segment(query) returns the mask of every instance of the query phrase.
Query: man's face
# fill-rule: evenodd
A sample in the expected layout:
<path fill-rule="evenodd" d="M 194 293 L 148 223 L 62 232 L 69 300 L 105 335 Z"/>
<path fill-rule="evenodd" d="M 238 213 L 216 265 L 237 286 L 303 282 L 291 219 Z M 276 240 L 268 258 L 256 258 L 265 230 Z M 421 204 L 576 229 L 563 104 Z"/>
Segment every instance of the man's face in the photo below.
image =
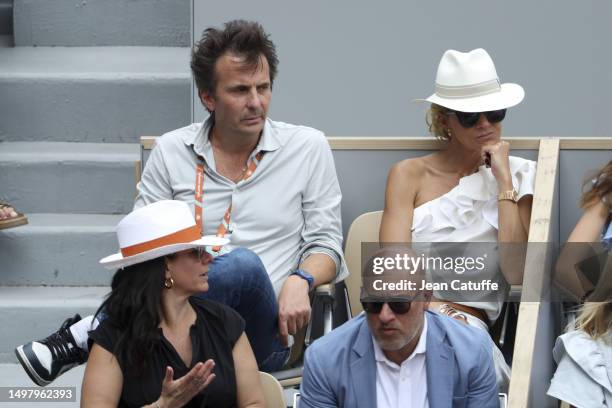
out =
<path fill-rule="evenodd" d="M 259 135 L 263 129 L 271 97 L 271 84 L 267 59 L 262 54 L 256 67 L 246 65 L 244 56 L 228 52 L 222 55 L 217 61 L 215 67 L 217 82 L 214 94 L 202 92 L 201 97 L 205 105 L 210 111 L 215 113 L 215 125 L 224 131 L 249 135 Z"/>
<path fill-rule="evenodd" d="M 400 351 L 412 342 L 414 347 L 423 327 L 424 315 L 424 311 L 428 303 L 427 301 L 413 301 L 409 311 L 404 314 L 394 313 L 386 302 L 379 313 L 366 313 L 367 321 L 371 331 L 380 348 L 384 351 Z"/>

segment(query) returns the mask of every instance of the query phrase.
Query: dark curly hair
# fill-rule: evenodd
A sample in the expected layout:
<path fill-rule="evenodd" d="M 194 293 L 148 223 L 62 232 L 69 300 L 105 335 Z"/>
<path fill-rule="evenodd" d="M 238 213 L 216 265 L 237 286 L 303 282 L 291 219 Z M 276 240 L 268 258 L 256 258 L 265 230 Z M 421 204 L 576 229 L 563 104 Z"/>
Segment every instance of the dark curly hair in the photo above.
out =
<path fill-rule="evenodd" d="M 215 64 L 220 57 L 228 52 L 234 53 L 245 57 L 245 62 L 248 68 L 257 69 L 261 62 L 261 54 L 265 57 L 269 66 L 270 80 L 271 86 L 277 73 L 278 59 L 274 43 L 270 40 L 268 35 L 259 23 L 242 20 L 233 20 L 224 24 L 223 30 L 212 27 L 205 30 L 200 40 L 194 45 L 191 55 L 191 69 L 199 93 L 206 92 L 213 94 L 216 86 Z"/>

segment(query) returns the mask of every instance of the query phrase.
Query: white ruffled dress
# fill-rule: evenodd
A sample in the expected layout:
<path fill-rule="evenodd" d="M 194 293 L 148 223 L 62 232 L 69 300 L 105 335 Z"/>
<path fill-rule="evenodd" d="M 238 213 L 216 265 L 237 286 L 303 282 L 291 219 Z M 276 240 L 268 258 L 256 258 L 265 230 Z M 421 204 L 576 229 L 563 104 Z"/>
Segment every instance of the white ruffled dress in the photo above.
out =
<path fill-rule="evenodd" d="M 414 209 L 413 217 L 412 238 L 414 243 L 456 242 L 477 243 L 496 243 L 498 232 L 498 213 L 497 198 L 499 193 L 497 183 L 490 168 L 481 165 L 476 173 L 461 178 L 458 185 L 449 192 Z M 509 164 L 514 188 L 518 193 L 519 199 L 527 195 L 533 195 L 535 183 L 536 162 L 513 156 L 509 156 Z M 499 316 L 508 291 L 508 285 L 504 280 L 502 290 L 492 291 L 481 295 L 489 301 L 465 302 L 456 302 L 469 306 L 483 309 L 491 322 L 495 321 Z M 502 275 L 496 266 L 479 273 L 478 279 L 498 278 Z M 487 265 L 498 265 L 496 253 L 488 256 Z M 434 296 L 440 299 L 450 299 L 441 291 L 434 291 Z M 474 252 L 482 251 L 483 246 L 474 245 Z"/>

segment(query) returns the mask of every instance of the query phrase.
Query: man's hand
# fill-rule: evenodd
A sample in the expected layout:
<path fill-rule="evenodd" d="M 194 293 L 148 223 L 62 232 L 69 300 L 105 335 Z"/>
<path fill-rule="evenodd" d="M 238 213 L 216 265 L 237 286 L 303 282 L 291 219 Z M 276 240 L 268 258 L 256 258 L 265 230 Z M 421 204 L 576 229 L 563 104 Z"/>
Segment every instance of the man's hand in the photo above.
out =
<path fill-rule="evenodd" d="M 307 280 L 295 275 L 290 275 L 284 283 L 279 296 L 279 333 L 281 342 L 284 346 L 288 346 L 288 334 L 294 335 L 300 329 L 308 323 L 310 319 L 311 309 L 309 295 L 309 286 Z"/>
<path fill-rule="evenodd" d="M 156 405 L 162 408 L 182 407 L 200 392 L 209 385 L 211 381 L 215 379 L 215 375 L 212 371 L 214 367 L 214 363 L 212 359 L 208 359 L 205 363 L 199 362 L 184 376 L 173 381 L 173 370 L 169 365 L 166 369 L 165 377 L 162 384 L 162 393 Z"/>

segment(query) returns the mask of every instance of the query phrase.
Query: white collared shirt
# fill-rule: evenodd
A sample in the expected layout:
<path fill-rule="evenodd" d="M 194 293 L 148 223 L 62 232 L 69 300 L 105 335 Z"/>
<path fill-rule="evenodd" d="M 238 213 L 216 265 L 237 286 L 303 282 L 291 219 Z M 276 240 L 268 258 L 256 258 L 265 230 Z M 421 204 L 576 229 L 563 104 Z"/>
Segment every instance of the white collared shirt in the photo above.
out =
<path fill-rule="evenodd" d="M 418 342 L 412 354 L 399 365 L 389 360 L 372 336 L 376 363 L 376 396 L 378 408 L 428 408 L 426 366 L 425 362 L 427 323 L 428 318 L 424 317 L 423 329 Z"/>
<path fill-rule="evenodd" d="M 212 147 L 208 137 L 210 128 L 209 120 L 172 131 L 157 139 L 139 183 L 135 209 L 159 200 L 175 199 L 187 202 L 194 211 L 196 166 L 202 160 L 206 163 L 203 191 L 203 233 L 207 235 L 215 234 L 227 208 L 232 202 L 230 245 L 234 247 L 245 247 L 259 255 L 270 277 L 277 297 L 286 278 L 309 253 L 327 253 L 337 265 L 336 281 L 343 280 L 349 274 L 342 255 L 342 235 L 340 205 L 341 194 L 330 147 L 323 133 L 313 128 L 288 124 L 267 119 L 259 143 L 250 157 L 263 150 L 264 156 L 251 177 L 236 183 L 219 174 L 216 169 Z"/>

